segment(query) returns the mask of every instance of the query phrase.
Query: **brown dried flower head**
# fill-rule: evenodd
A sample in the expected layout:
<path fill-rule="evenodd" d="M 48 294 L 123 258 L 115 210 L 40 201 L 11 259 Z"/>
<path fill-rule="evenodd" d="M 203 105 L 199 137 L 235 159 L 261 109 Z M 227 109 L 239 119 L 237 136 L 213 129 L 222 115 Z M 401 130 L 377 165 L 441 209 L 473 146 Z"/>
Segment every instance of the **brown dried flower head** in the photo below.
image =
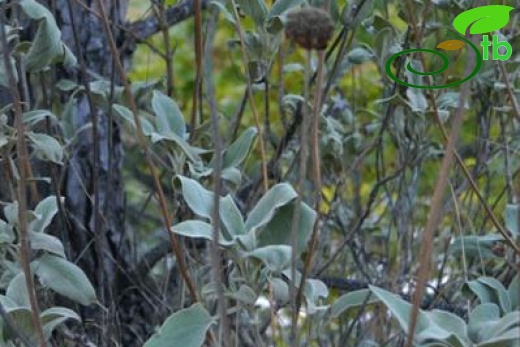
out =
<path fill-rule="evenodd" d="M 285 29 L 287 37 L 306 49 L 313 49 L 322 50 L 326 48 L 328 42 L 332 35 L 334 29 L 334 25 L 329 13 L 321 9 L 313 7 L 308 7 L 295 11 L 293 11 L 288 14 Z"/>

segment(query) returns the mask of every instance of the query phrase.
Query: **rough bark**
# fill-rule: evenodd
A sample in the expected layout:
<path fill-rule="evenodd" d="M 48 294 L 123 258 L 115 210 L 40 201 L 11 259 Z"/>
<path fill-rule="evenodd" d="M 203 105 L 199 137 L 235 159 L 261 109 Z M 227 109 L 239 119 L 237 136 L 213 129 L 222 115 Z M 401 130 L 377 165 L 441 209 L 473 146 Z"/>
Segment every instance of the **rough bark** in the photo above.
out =
<path fill-rule="evenodd" d="M 153 331 L 155 322 L 149 318 L 157 308 L 157 292 L 149 293 L 147 298 L 141 283 L 130 283 L 125 271 L 132 266 L 126 256 L 124 187 L 122 178 L 123 148 L 120 132 L 120 125 L 110 116 L 109 109 L 98 104 L 92 110 L 86 92 L 77 96 L 74 106 L 74 127 L 78 130 L 94 120 L 93 114 L 97 115 L 97 139 L 91 129 L 79 133 L 67 165 L 63 190 L 69 222 L 68 234 L 64 237 L 69 241 L 68 250 L 72 257 L 86 273 L 95 287 L 105 309 L 93 307 L 81 310 L 89 338 L 100 346 L 122 345 L 127 346 L 140 346 Z M 109 81 L 113 75 L 113 60 L 96 6 L 96 1 L 83 1 L 90 11 L 72 1 L 73 17 L 68 10 L 68 0 L 56 0 L 54 8 L 63 40 L 85 65 L 90 83 L 96 75 Z M 109 14 L 116 43 L 121 43 L 123 35 L 121 29 L 126 11 L 126 1 L 105 2 L 105 10 Z M 83 77 L 78 68 L 70 71 L 60 70 L 57 75 L 57 80 L 63 78 L 72 79 L 81 85 Z M 121 51 L 123 60 L 130 60 L 132 51 Z M 94 146 L 95 140 L 99 149 L 97 161 Z M 96 222 L 95 200 L 97 204 L 99 222 Z M 75 43 L 75 36 L 74 25 L 79 43 Z M 118 85 L 118 78 L 114 77 L 113 82 Z"/>

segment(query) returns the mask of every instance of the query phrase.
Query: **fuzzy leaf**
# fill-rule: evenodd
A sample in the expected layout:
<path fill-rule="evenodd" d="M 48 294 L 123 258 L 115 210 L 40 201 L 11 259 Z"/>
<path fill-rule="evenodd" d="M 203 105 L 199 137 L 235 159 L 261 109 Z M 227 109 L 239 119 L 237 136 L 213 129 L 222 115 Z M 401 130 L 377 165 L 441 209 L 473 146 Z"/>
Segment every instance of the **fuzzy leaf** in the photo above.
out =
<path fill-rule="evenodd" d="M 46 134 L 40 133 L 28 132 L 27 135 L 30 139 L 32 143 L 34 149 L 39 157 L 42 159 L 51 161 L 55 163 L 61 164 L 63 156 L 63 149 L 59 142 L 54 138 Z"/>
<path fill-rule="evenodd" d="M 159 91 L 154 91 L 152 99 L 152 107 L 155 113 L 155 123 L 158 133 L 163 135 L 172 132 L 174 133 L 182 139 L 185 139 L 186 132 L 186 128 L 183 116 L 177 104 L 169 97 Z"/>
<path fill-rule="evenodd" d="M 86 306 L 92 303 L 96 302 L 96 296 L 94 288 L 83 271 L 77 266 L 68 260 L 48 254 L 45 254 L 31 263 L 38 278 L 43 285 L 52 289 L 56 292 L 74 301 Z"/>
<path fill-rule="evenodd" d="M 166 320 L 157 333 L 152 336 L 144 345 L 144 347 L 170 347 L 174 346 L 191 347 L 198 347 L 202 346 L 207 331 L 214 321 L 204 307 L 199 302 L 186 309 L 181 310 L 173 314 Z"/>

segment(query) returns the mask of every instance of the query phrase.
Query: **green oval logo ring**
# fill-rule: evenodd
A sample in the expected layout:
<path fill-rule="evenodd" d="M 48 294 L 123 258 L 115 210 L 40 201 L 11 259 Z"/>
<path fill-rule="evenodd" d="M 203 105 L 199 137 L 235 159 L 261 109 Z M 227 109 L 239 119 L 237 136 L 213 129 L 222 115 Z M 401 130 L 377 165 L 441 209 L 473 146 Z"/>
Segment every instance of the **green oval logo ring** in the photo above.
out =
<path fill-rule="evenodd" d="M 447 84 L 435 86 L 428 86 L 412 84 L 399 79 L 391 70 L 391 65 L 396 58 L 404 54 L 418 52 L 432 53 L 441 58 L 443 62 L 442 66 L 437 70 L 429 72 L 421 72 L 412 68 L 411 63 L 407 63 L 406 69 L 413 74 L 424 76 L 430 76 L 439 74 L 445 71 L 449 65 L 448 57 L 444 54 L 435 50 L 422 48 L 408 49 L 397 53 L 391 56 L 386 62 L 385 69 L 389 77 L 395 82 L 408 87 L 426 89 L 437 89 L 453 87 L 465 83 L 476 75 L 482 66 L 483 59 L 481 54 L 477 47 L 469 40 L 464 37 L 452 32 L 454 36 L 463 41 L 472 48 L 476 56 L 476 65 L 470 74 L 466 77 L 464 79 Z"/>

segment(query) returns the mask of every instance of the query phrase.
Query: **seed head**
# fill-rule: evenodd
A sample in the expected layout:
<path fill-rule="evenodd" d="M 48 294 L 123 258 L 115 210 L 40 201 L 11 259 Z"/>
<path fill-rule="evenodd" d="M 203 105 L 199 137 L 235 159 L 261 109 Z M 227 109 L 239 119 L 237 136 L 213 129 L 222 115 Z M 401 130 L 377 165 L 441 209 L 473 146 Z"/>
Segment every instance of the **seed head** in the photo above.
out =
<path fill-rule="evenodd" d="M 290 12 L 287 17 L 285 29 L 287 37 L 306 49 L 313 49 L 322 50 L 326 48 L 328 42 L 332 35 L 334 29 L 334 25 L 329 13 L 321 9 L 313 7 L 307 7 L 302 9 Z"/>

